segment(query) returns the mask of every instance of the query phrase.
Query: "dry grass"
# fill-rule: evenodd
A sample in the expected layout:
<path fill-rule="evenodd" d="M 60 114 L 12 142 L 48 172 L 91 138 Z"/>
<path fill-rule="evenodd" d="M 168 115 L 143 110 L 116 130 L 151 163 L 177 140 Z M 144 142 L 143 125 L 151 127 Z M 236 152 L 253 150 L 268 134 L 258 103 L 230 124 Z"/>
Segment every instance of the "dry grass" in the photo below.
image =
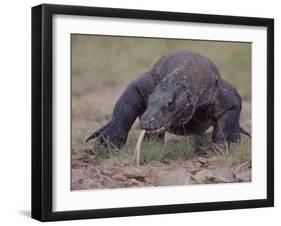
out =
<path fill-rule="evenodd" d="M 205 150 L 210 147 L 211 139 L 211 134 L 205 134 L 200 136 L 178 137 L 174 135 L 166 133 L 165 142 L 164 144 L 158 142 L 150 141 L 143 142 L 141 146 L 140 159 L 141 163 L 152 161 L 159 161 L 185 159 L 190 159 L 196 157 L 201 150 Z M 138 130 L 132 130 L 129 136 L 126 144 L 122 150 L 114 149 L 110 148 L 106 148 L 97 144 L 93 145 L 97 155 L 96 157 L 97 159 L 112 158 L 116 158 L 123 159 L 132 160 L 134 152 L 139 135 L 140 131 Z M 211 152 L 216 155 L 217 154 L 221 155 L 226 158 L 236 159 L 242 161 L 251 160 L 251 140 L 247 137 L 242 136 L 241 142 L 238 144 L 232 144 L 226 149 L 224 145 L 219 146 L 222 152 L 212 151 Z"/>

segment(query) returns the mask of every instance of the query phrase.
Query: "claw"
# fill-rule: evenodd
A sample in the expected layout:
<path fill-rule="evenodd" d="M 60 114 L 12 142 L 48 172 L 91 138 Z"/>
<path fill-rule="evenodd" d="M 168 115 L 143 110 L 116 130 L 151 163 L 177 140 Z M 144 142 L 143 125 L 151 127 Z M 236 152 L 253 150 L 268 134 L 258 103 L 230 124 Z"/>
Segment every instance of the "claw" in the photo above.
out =
<path fill-rule="evenodd" d="M 86 144 L 89 140 L 97 138 L 101 133 L 102 129 L 100 129 L 98 130 L 88 137 L 85 141 Z"/>
<path fill-rule="evenodd" d="M 91 135 L 86 139 L 85 143 L 87 143 L 89 140 L 94 139 L 101 135 L 101 133 L 105 130 L 108 125 L 108 124 L 99 129 Z"/>

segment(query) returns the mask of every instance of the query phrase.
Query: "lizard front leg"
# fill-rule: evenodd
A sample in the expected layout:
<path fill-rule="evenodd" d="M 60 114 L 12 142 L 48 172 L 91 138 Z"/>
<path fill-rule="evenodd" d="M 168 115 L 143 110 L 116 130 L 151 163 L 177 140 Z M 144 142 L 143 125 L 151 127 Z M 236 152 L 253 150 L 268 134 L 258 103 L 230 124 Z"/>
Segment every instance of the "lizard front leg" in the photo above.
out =
<path fill-rule="evenodd" d="M 92 139 L 97 138 L 97 142 L 105 146 L 111 146 L 115 147 L 119 149 L 123 147 L 127 139 L 128 133 L 137 117 L 142 114 L 145 110 L 148 97 L 153 90 L 155 86 L 148 71 L 139 78 L 131 82 L 124 91 L 116 103 L 113 111 L 112 118 L 106 125 L 96 131 L 87 138 L 86 142 Z"/>

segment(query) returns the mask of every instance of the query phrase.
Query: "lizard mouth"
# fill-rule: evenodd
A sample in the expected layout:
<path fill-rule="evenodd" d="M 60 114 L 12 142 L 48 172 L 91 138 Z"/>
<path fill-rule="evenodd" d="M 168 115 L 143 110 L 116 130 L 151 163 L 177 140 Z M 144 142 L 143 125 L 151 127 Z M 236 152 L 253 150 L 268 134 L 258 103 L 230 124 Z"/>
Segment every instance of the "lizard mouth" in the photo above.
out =
<path fill-rule="evenodd" d="M 150 130 L 146 130 L 147 133 L 160 133 L 164 131 L 166 129 L 164 125 L 163 127 L 156 129 Z"/>
<path fill-rule="evenodd" d="M 147 133 L 160 133 L 166 130 L 169 126 L 169 124 L 166 124 L 162 126 L 157 128 L 141 128 L 145 130 L 146 130 Z"/>

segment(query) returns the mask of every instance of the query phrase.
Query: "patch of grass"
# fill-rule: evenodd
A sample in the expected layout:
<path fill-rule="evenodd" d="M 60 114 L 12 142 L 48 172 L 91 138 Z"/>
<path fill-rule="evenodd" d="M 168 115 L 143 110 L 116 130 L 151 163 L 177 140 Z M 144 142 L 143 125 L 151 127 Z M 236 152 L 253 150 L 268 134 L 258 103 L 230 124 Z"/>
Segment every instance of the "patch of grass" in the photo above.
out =
<path fill-rule="evenodd" d="M 208 141 L 209 139 L 207 135 L 200 136 L 182 137 L 180 140 L 167 142 L 165 144 L 151 140 L 142 142 L 141 149 L 140 160 L 145 162 L 154 160 L 155 161 L 160 161 L 166 159 L 183 159 L 192 157 L 194 155 L 195 151 L 208 145 Z M 139 134 L 139 131 L 132 131 L 129 136 L 126 144 L 122 150 L 101 147 L 99 146 L 94 149 L 102 154 L 99 156 L 106 158 L 117 157 L 123 159 L 132 159 L 135 148 Z"/>
<path fill-rule="evenodd" d="M 143 161 L 157 160 L 159 161 L 163 159 L 171 152 L 170 148 L 167 147 L 167 145 L 151 140 L 147 141 L 143 140 L 140 151 L 140 160 Z M 133 156 L 133 152 L 134 152 L 137 141 L 139 135 L 139 131 L 132 131 L 130 134 L 128 141 L 126 145 L 123 150 L 125 154 L 126 152 L 129 156 Z"/>
<path fill-rule="evenodd" d="M 243 135 L 240 143 L 236 144 L 231 144 L 229 147 L 229 153 L 226 154 L 226 157 L 234 159 L 237 159 L 242 161 L 251 160 L 251 139 L 247 137 L 243 137 Z"/>
<path fill-rule="evenodd" d="M 76 150 L 77 149 L 81 149 L 83 146 L 86 138 L 85 135 L 87 131 L 85 130 L 87 129 L 81 128 L 80 129 L 76 129 L 74 130 L 73 128 L 72 135 L 72 148 Z"/>
<path fill-rule="evenodd" d="M 177 137 L 177 139 L 172 139 L 173 135 L 166 133 L 166 140 L 165 144 L 153 140 L 147 141 L 143 140 L 140 152 L 140 158 L 141 162 L 157 161 L 161 161 L 165 159 L 175 160 L 182 159 L 188 159 L 196 156 L 198 151 L 208 149 L 211 144 L 211 134 L 204 134 L 195 136 L 181 137 Z M 133 129 L 130 133 L 127 142 L 124 147 L 120 150 L 109 145 L 105 147 L 97 143 L 98 142 L 88 144 L 87 146 L 94 150 L 97 159 L 117 158 L 122 159 L 132 159 L 140 131 Z M 214 152 L 214 153 L 223 155 L 224 157 L 244 161 L 251 160 L 251 139 L 242 135 L 241 143 L 235 144 L 231 144 L 226 148 L 225 144 L 219 147 L 220 152 Z M 72 147 L 75 153 L 72 154 L 80 156 L 85 148 L 85 129 L 80 129 L 76 131 L 76 135 L 72 137 Z"/>

